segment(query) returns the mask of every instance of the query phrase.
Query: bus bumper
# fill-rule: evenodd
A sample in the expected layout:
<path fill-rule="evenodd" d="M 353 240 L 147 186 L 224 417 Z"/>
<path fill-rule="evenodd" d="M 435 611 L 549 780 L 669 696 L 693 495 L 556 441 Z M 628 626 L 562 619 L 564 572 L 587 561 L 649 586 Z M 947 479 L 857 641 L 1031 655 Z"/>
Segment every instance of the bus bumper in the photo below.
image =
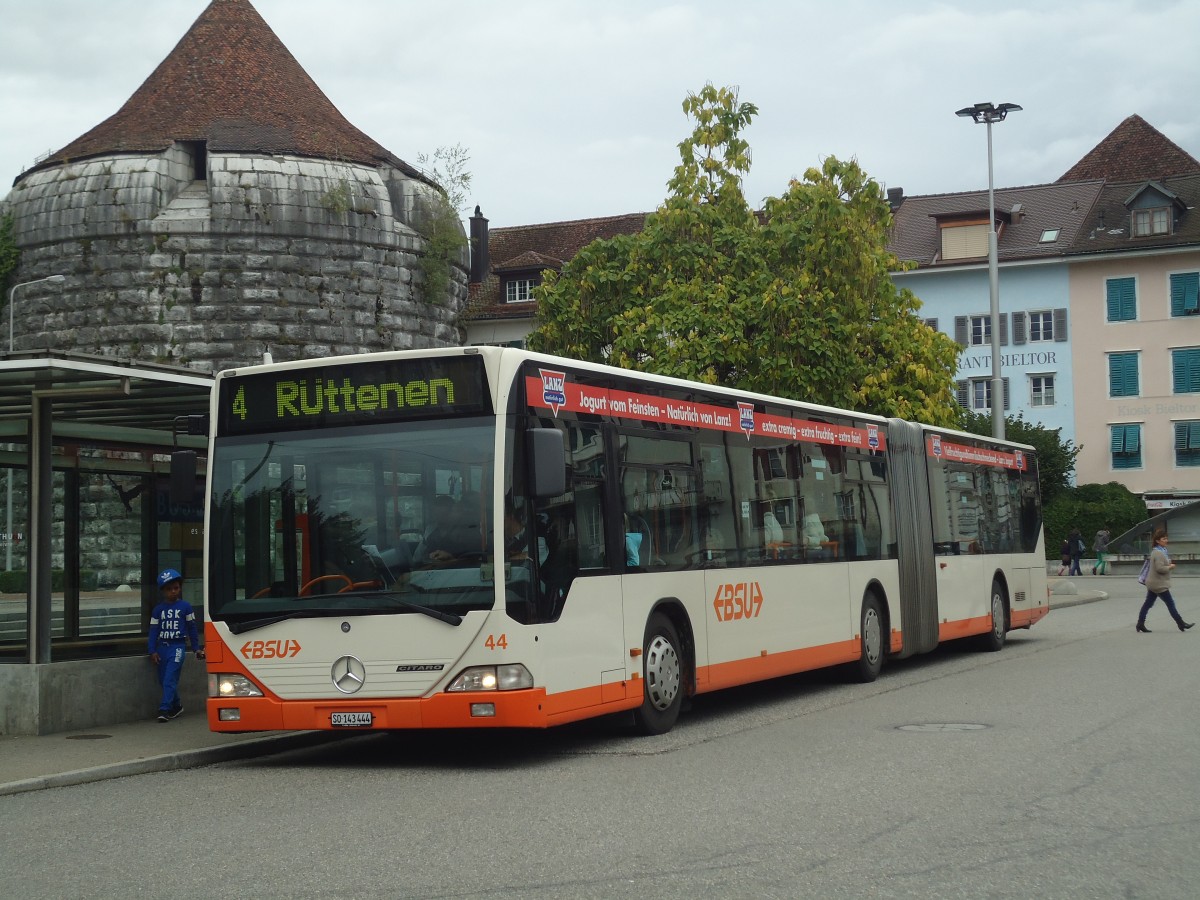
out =
<path fill-rule="evenodd" d="M 498 692 L 445 693 L 426 698 L 361 700 L 284 701 L 269 697 L 243 698 L 209 698 L 207 702 L 208 721 L 211 731 L 232 733 L 266 731 L 313 730 L 359 731 L 446 728 L 545 728 L 549 726 L 545 689 Z M 364 716 L 337 716 L 360 724 L 336 725 L 334 713 L 369 714 L 369 720 Z"/>

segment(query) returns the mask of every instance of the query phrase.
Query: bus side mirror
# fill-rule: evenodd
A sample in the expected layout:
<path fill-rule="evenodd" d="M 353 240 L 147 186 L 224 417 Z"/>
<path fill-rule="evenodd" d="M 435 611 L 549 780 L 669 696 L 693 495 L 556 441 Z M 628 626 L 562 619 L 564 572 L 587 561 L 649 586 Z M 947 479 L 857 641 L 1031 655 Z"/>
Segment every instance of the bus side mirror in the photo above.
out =
<path fill-rule="evenodd" d="M 566 492 L 566 456 L 563 432 L 553 428 L 534 428 L 527 431 L 531 461 L 532 493 L 535 498 L 543 499 L 557 496 Z"/>
<path fill-rule="evenodd" d="M 198 469 L 196 452 L 191 450 L 176 450 L 171 454 L 169 492 L 170 501 L 174 504 L 192 504 L 195 500 L 196 488 L 195 481 Z"/>

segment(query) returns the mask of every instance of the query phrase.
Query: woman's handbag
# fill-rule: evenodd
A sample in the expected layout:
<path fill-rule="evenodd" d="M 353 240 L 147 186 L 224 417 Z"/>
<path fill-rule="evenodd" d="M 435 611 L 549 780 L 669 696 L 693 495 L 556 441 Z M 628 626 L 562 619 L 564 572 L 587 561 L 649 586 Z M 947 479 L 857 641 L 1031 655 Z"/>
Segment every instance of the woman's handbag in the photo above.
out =
<path fill-rule="evenodd" d="M 1147 581 L 1150 569 L 1150 560 L 1148 557 L 1144 562 L 1143 566 L 1138 577 L 1138 582 L 1143 585 L 1145 585 Z"/>

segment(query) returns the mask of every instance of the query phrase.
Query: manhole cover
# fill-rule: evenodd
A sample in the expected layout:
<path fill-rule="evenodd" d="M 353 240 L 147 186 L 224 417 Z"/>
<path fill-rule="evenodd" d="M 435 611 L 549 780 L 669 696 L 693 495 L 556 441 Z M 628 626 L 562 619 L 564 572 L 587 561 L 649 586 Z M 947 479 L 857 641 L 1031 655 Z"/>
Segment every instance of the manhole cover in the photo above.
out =
<path fill-rule="evenodd" d="M 987 729 L 987 725 L 975 723 L 925 723 L 921 724 L 910 724 L 899 726 L 898 730 L 914 732 L 954 732 L 980 730 Z"/>
<path fill-rule="evenodd" d="M 106 734 L 93 733 L 91 734 L 70 735 L 65 738 L 69 740 L 94 740 L 107 739 L 112 737 L 112 735 Z"/>

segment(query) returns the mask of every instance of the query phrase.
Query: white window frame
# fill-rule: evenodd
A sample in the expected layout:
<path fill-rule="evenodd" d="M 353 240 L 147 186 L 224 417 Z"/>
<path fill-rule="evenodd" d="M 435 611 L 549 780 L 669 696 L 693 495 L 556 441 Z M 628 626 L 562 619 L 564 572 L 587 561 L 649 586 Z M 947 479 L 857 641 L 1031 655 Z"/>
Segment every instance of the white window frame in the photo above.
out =
<path fill-rule="evenodd" d="M 1029 385 L 1030 407 L 1041 408 L 1051 407 L 1055 405 L 1055 386 L 1054 381 L 1055 377 L 1053 373 L 1029 374 Z"/>
<path fill-rule="evenodd" d="M 526 278 L 511 278 L 505 280 L 505 303 L 512 303 L 529 302 L 533 300 L 531 293 L 538 282 L 537 278 L 530 277 Z"/>
<path fill-rule="evenodd" d="M 1045 342 L 1051 342 L 1055 341 L 1054 320 L 1054 311 L 1049 309 L 1029 311 L 1028 316 L 1028 343 Z M 1041 321 L 1035 326 L 1035 320 Z M 1035 337 L 1035 333 L 1039 335 Z"/>
<path fill-rule="evenodd" d="M 1132 211 L 1132 236 L 1141 237 L 1171 234 L 1171 219 L 1169 207 L 1151 207 L 1153 208 L 1137 209 Z"/>
<path fill-rule="evenodd" d="M 981 315 L 970 315 L 969 320 L 969 346 L 990 346 L 992 325 L 990 313 Z M 978 339 L 981 333 L 982 338 Z"/>

